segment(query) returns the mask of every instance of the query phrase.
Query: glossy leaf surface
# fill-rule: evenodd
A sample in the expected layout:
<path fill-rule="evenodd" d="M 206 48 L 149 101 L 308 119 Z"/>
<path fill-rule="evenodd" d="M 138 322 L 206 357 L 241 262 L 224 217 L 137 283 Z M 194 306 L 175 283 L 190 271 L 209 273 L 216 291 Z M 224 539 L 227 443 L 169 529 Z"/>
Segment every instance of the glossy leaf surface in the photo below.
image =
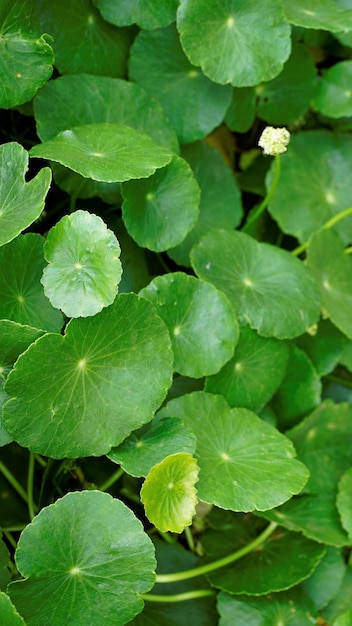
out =
<path fill-rule="evenodd" d="M 155 562 L 153 545 L 133 513 L 121 502 L 104 493 L 96 491 L 84 491 L 68 494 L 54 504 L 43 509 L 22 534 L 16 554 L 16 563 L 25 580 L 14 583 L 9 587 L 10 597 L 23 616 L 29 626 L 40 623 L 63 624 L 78 626 L 99 621 L 103 613 L 106 626 L 122 626 L 143 609 L 143 602 L 139 595 L 151 589 L 155 579 L 154 570 Z M 42 550 L 36 550 L 39 544 Z"/>
<path fill-rule="evenodd" d="M 17 362 L 7 380 L 6 391 L 13 398 L 7 403 L 3 414 L 5 426 L 17 441 L 33 450 L 58 458 L 106 454 L 111 447 L 119 444 L 135 429 L 152 419 L 154 412 L 162 401 L 171 382 L 172 354 L 167 330 L 150 303 L 132 294 L 123 294 L 117 296 L 113 304 L 94 317 L 74 319 L 67 325 L 65 335 L 48 334 L 37 341 Z M 28 412 L 34 415 L 32 421 L 28 423 Z"/>
<path fill-rule="evenodd" d="M 106 20 L 118 26 L 124 26 L 136 23 L 142 28 L 151 30 L 166 26 L 175 20 L 176 11 L 178 4 L 178 0 L 158 0 L 157 4 L 152 0 L 123 0 L 117 4 L 114 0 L 93 0 Z"/>

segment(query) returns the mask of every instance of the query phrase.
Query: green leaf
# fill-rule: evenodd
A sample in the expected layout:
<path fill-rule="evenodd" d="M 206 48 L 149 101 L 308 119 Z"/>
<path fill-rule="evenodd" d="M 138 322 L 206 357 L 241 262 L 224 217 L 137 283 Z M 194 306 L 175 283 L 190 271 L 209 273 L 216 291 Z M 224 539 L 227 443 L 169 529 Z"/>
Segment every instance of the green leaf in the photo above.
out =
<path fill-rule="evenodd" d="M 64 217 L 50 230 L 44 246 L 44 254 L 48 264 L 43 273 L 42 282 L 45 293 L 53 306 L 60 309 L 69 317 L 85 317 L 94 315 L 113 302 L 117 293 L 122 271 L 120 260 L 120 246 L 113 232 L 107 228 L 102 219 L 85 211 L 80 210 Z"/>
<path fill-rule="evenodd" d="M 100 622 L 103 614 L 105 626 L 123 626 L 142 610 L 143 604 L 140 594 L 149 591 L 154 584 L 155 577 L 153 571 L 155 566 L 154 549 L 149 537 L 144 533 L 141 523 L 124 504 L 105 493 L 94 491 L 68 493 L 54 504 L 44 508 L 25 529 L 21 535 L 16 553 L 16 564 L 25 580 L 11 584 L 8 589 L 10 598 L 30 626 L 37 624 L 62 624 L 81 626 Z"/>
<path fill-rule="evenodd" d="M 126 126 L 107 123 L 100 123 L 77 126 L 61 132 L 53 139 L 33 147 L 30 152 L 31 156 L 53 160 L 66 166 L 85 177 L 104 182 L 120 182 L 134 178 L 142 178 L 150 176 L 157 169 L 165 165 L 171 160 L 172 154 L 165 148 L 156 143 L 148 136 L 141 132 Z"/>
<path fill-rule="evenodd" d="M 247 235 L 237 232 L 218 230 L 204 236 L 191 252 L 192 265 L 200 278 L 212 283 L 227 295 L 242 323 L 247 323 L 265 337 L 292 338 L 301 334 L 319 319 L 320 313 L 320 300 L 318 290 L 312 275 L 303 264 L 286 251 L 264 243 L 259 243 Z"/>
<path fill-rule="evenodd" d="M 309 109 L 311 101 L 316 92 L 317 80 L 316 68 L 311 53 L 306 46 L 300 43 L 293 44 L 291 55 L 285 65 L 283 71 L 274 79 L 257 87 L 256 92 L 258 96 L 258 104 L 257 109 L 259 117 L 270 124 L 278 126 L 282 125 L 286 125 L 300 117 Z"/>
<path fill-rule="evenodd" d="M 350 611 L 347 611 L 341 615 L 334 621 L 333 626 L 352 626 L 352 610 L 348 610 Z"/>
<path fill-rule="evenodd" d="M 0 591 L 6 590 L 7 585 L 10 581 L 10 575 L 8 567 L 10 559 L 10 555 L 8 550 L 5 544 L 1 538 L 0 541 Z M 1 607 L 1 603 L 0 606 L 0 615 L 2 618 Z M 1 536 L 1 530 L 0 532 L 0 538 Z"/>
<path fill-rule="evenodd" d="M 199 482 L 197 486 L 198 496 L 203 501 L 227 509 L 238 511 L 266 510 L 279 505 L 301 490 L 307 480 L 308 474 L 307 469 L 295 459 L 295 451 L 287 438 L 247 409 L 230 409 L 223 397 L 203 392 L 195 392 L 170 401 L 158 415 L 179 417 L 191 428 L 197 439 L 195 456 L 200 468 Z"/>
<path fill-rule="evenodd" d="M 338 481 L 343 473 L 349 468 L 352 462 L 352 446 L 351 442 L 352 428 L 352 407 L 345 403 L 335 404 L 330 400 L 325 400 L 315 411 L 287 433 L 294 444 L 297 451 L 298 458 L 307 466 L 311 474 L 305 489 L 308 493 L 317 494 L 336 493 Z"/>
<path fill-rule="evenodd" d="M 225 116 L 225 121 L 230 130 L 237 132 L 247 132 L 254 122 L 256 111 L 256 92 L 252 87 L 234 88 L 232 94 L 232 99 Z"/>
<path fill-rule="evenodd" d="M 234 355 L 228 363 L 216 374 L 207 378 L 205 387 L 206 391 L 223 395 L 231 407 L 240 407 L 250 409 L 254 411 L 260 411 L 271 398 L 281 383 L 284 377 L 288 360 L 289 352 L 287 344 L 272 338 L 268 339 L 261 337 L 247 326 L 243 326 L 240 330 L 240 337 Z"/>
<path fill-rule="evenodd" d="M 26 626 L 24 621 L 21 616 L 17 612 L 8 595 L 0 591 L 0 614 L 2 622 L 2 626 Z"/>
<path fill-rule="evenodd" d="M 310 578 L 306 579 L 303 583 L 303 587 L 312 599 L 318 609 L 323 608 L 338 592 L 342 582 L 346 569 L 343 557 L 340 550 L 331 547 L 327 549 L 326 554 L 320 562 Z"/>
<path fill-rule="evenodd" d="M 43 252 L 44 239 L 40 235 L 31 233 L 21 235 L 0 249 L 0 291 L 1 295 L 0 306 L 0 319 L 7 319 L 25 325 L 53 332 L 57 332 L 61 330 L 63 323 L 63 318 L 61 313 L 52 307 L 49 301 L 45 296 L 40 280 L 45 263 Z"/>
<path fill-rule="evenodd" d="M 42 29 L 52 35 L 55 58 L 55 65 L 61 74 L 75 74 L 83 72 L 114 77 L 120 77 L 126 74 L 127 59 L 133 35 L 129 29 L 120 29 L 104 21 L 100 13 L 92 4 L 90 0 L 71 0 L 70 4 L 48 2 L 44 0 L 36 0 Z"/>
<path fill-rule="evenodd" d="M 301 242 L 305 242 L 332 217 L 352 205 L 352 190 L 348 180 L 352 164 L 352 138 L 346 135 L 340 135 L 323 130 L 315 131 L 300 132 L 292 137 L 286 154 L 282 155 L 282 168 L 279 182 L 269 205 L 269 212 L 284 232 L 294 236 Z M 352 217 L 349 216 L 335 226 L 345 243 L 349 243 L 352 236 Z M 273 166 L 266 179 L 267 188 L 271 187 L 273 176 Z"/>
<path fill-rule="evenodd" d="M 280 429 L 285 430 L 295 424 L 304 415 L 311 411 L 319 405 L 321 399 L 322 385 L 319 377 L 312 363 L 306 354 L 295 345 L 291 343 L 288 363 L 286 372 L 281 384 L 272 401 L 272 406 L 278 418 Z"/>
<path fill-rule="evenodd" d="M 174 248 L 168 250 L 168 255 L 180 265 L 190 266 L 189 254 L 191 249 L 200 239 L 203 235 L 215 228 L 224 228 L 232 229 L 240 223 L 242 216 L 241 197 L 233 173 L 217 150 L 204 142 L 197 142 L 182 147 L 181 155 L 191 166 L 201 191 L 198 219 L 194 227 L 181 243 Z"/>
<path fill-rule="evenodd" d="M 218 371 L 232 356 L 239 334 L 239 326 L 231 306 L 224 294 L 211 285 L 181 272 L 176 272 L 155 278 L 140 294 L 154 304 L 158 313 L 165 323 L 170 333 L 174 354 L 174 369 L 181 374 L 195 378 L 199 378 Z"/>
<path fill-rule="evenodd" d="M 338 484 L 338 492 L 336 502 L 337 507 L 341 520 L 343 526 L 348 533 L 351 543 L 352 541 L 352 469 L 350 468 L 342 475 Z"/>
<path fill-rule="evenodd" d="M 254 0 L 239 3 L 235 0 L 227 0 L 220 4 L 215 0 L 182 0 L 177 15 L 177 24 L 182 45 L 191 63 L 201 67 L 206 76 L 215 82 L 223 84 L 230 83 L 238 87 L 254 86 L 263 81 L 268 81 L 279 74 L 290 53 L 290 27 L 284 17 L 281 3 L 277 0 L 266 0 L 265 5 L 260 5 Z"/>
<path fill-rule="evenodd" d="M 323 612 L 323 617 L 331 623 L 332 623 L 335 618 L 343 613 L 347 610 L 352 610 L 352 568 L 350 565 L 346 570 L 341 586 L 338 592 L 331 601 Z"/>
<path fill-rule="evenodd" d="M 114 0 L 94 0 L 95 5 L 98 7 L 105 20 L 119 26 L 124 26 L 136 23 L 140 28 L 151 30 L 161 27 L 166 26 L 175 20 L 176 11 L 178 4 L 178 0 L 158 0 L 157 4 L 152 0 L 123 0 L 118 3 L 118 7 Z"/>
<path fill-rule="evenodd" d="M 132 291 L 138 293 L 140 289 L 147 285 L 150 280 L 146 257 L 146 251 L 139 247 L 127 232 L 124 224 L 122 218 L 118 217 L 112 223 L 109 219 L 110 226 L 116 234 L 121 247 L 121 263 L 123 268 L 123 272 L 119 288 L 120 293 Z"/>
<path fill-rule="evenodd" d="M 183 52 L 175 26 L 171 25 L 166 28 L 153 31 L 141 31 L 132 46 L 129 65 L 131 79 L 141 85 L 146 91 L 159 100 L 173 124 L 181 143 L 189 143 L 206 136 L 216 127 L 221 124 L 231 98 L 231 88 L 216 85 L 203 75 L 200 69 L 191 64 Z"/>
<path fill-rule="evenodd" d="M 31 100 L 39 88 L 43 86 L 52 74 L 54 59 L 53 50 L 46 40 L 39 26 L 35 6 L 30 0 L 3 0 L 0 9 L 0 29 L 1 33 L 0 44 L 1 67 L 0 74 L 0 107 L 7 109 Z"/>
<path fill-rule="evenodd" d="M 316 614 L 314 606 L 307 595 L 299 589 L 294 589 L 290 591 L 278 593 L 262 598 L 249 598 L 245 597 L 241 598 L 235 598 L 222 592 L 219 593 L 217 605 L 220 616 L 219 626 L 261 626 L 273 626 L 274 624 L 278 626 L 312 626 L 315 622 Z"/>
<path fill-rule="evenodd" d="M 352 258 L 344 253 L 344 246 L 338 234 L 332 230 L 322 230 L 314 235 L 309 245 L 308 254 L 308 265 L 316 279 L 321 293 L 323 306 L 331 320 L 347 337 L 352 338 L 352 322 L 350 313 L 352 304 Z"/>
<path fill-rule="evenodd" d="M 175 155 L 170 163 L 156 171 L 156 173 L 147 179 L 135 180 L 123 183 L 121 191 L 124 201 L 122 207 L 123 220 L 129 233 L 139 245 L 157 252 L 163 251 L 182 242 L 197 221 L 199 211 L 200 191 L 191 169 L 187 162 Z"/>
<path fill-rule="evenodd" d="M 28 166 L 28 154 L 18 143 L 10 142 L 0 146 L 0 176 L 1 180 L 0 193 L 0 245 L 7 243 L 13 239 L 39 217 L 44 207 L 45 198 L 51 182 L 51 172 L 49 168 L 44 168 L 29 182 L 24 181 Z"/>
<path fill-rule="evenodd" d="M 16 441 L 22 445 L 43 454 L 57 458 L 106 454 L 114 446 L 119 445 L 132 431 L 150 420 L 164 398 L 171 383 L 172 353 L 167 329 L 149 302 L 132 294 L 120 294 L 112 305 L 104 309 L 94 317 L 74 319 L 66 326 L 65 336 L 49 334 L 39 339 L 19 359 L 7 379 L 5 390 L 12 398 L 4 405 L 3 416 L 5 426 Z M 33 418 L 28 421 L 29 413 Z"/>
<path fill-rule="evenodd" d="M 191 454 L 180 452 L 166 457 L 151 469 L 144 482 L 140 493 L 147 517 L 157 528 L 163 532 L 169 531 L 179 533 L 183 531 L 185 527 L 191 525 L 197 502 L 195 484 L 198 480 L 199 469 L 195 460 Z"/>
<path fill-rule="evenodd" d="M 335 32 L 341 31 L 346 32 L 352 30 L 352 11 L 343 10 L 335 0 L 296 0 L 293 2 L 290 0 L 282 0 L 283 7 L 288 20 L 294 25 L 312 29 L 320 29 Z"/>
<path fill-rule="evenodd" d="M 348 60 L 337 63 L 327 70 L 320 80 L 317 93 L 313 102 L 316 109 L 321 113 L 326 116 L 334 118 L 346 117 L 352 115 L 352 92 L 350 89 L 352 74 L 352 62 Z"/>
<path fill-rule="evenodd" d="M 300 531 L 308 538 L 328 545 L 340 547 L 345 546 L 350 544 L 349 538 L 342 527 L 336 506 L 334 494 L 329 494 L 321 493 L 317 495 L 303 495 L 292 499 L 276 509 L 260 514 L 270 521 L 274 521 L 288 529 L 296 532 Z"/>
<path fill-rule="evenodd" d="M 153 466 L 161 462 L 165 457 L 180 452 L 194 454 L 196 441 L 192 431 L 179 418 L 166 418 L 160 420 L 154 419 L 150 428 L 139 435 L 137 434 L 131 434 L 118 448 L 113 448 L 107 456 L 114 462 L 120 464 L 126 472 L 133 476 L 147 476 Z"/>
<path fill-rule="evenodd" d="M 297 345 L 306 352 L 313 364 L 319 376 L 323 376 L 333 371 L 339 362 L 343 363 L 343 356 L 347 351 L 347 347 L 350 343 L 346 337 L 327 319 L 320 321 L 315 334 L 311 335 L 307 333 L 296 339 Z"/>
<path fill-rule="evenodd" d="M 53 139 L 58 133 L 67 129 L 84 124 L 107 123 L 122 124 L 139 130 L 148 135 L 156 142 L 170 149 L 174 152 L 178 152 L 178 141 L 170 122 L 159 103 L 145 92 L 139 85 L 121 79 L 85 74 L 73 75 L 66 75 L 50 81 L 40 91 L 34 101 L 34 111 L 38 135 L 42 141 Z"/>
<path fill-rule="evenodd" d="M 211 573 L 207 576 L 212 586 L 231 594 L 247 594 L 253 596 L 265 595 L 271 592 L 283 591 L 294 586 L 311 575 L 325 554 L 326 548 L 322 545 L 312 541 L 297 533 L 290 533 L 280 528 L 261 546 L 259 551 L 255 550 L 229 566 L 224 567 Z M 210 561 L 235 551 L 242 545 L 232 529 L 223 529 L 219 532 L 209 531 L 204 534 L 202 544 Z"/>

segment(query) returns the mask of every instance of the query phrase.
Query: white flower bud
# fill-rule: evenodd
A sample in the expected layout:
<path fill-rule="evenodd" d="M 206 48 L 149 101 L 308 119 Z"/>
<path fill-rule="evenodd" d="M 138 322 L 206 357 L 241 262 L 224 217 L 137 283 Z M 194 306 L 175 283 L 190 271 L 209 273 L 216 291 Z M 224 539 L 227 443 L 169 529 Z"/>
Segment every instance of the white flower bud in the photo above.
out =
<path fill-rule="evenodd" d="M 290 132 L 285 128 L 276 128 L 269 126 L 264 129 L 264 130 L 259 140 L 258 144 L 263 150 L 265 155 L 275 155 L 280 154 L 286 152 L 288 144 L 290 140 Z"/>

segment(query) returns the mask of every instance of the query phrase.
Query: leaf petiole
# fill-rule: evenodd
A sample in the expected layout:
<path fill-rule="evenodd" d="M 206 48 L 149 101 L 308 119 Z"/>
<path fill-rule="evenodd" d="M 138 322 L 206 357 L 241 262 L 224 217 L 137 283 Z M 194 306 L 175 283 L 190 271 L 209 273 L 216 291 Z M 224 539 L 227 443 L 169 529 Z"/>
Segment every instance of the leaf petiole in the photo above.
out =
<path fill-rule="evenodd" d="M 337 223 L 346 217 L 352 214 L 352 207 L 349 208 L 335 215 L 326 222 L 319 230 L 327 230 L 333 227 Z M 292 253 L 294 256 L 298 256 L 308 248 L 311 240 L 310 237 L 308 240 L 293 250 Z M 349 253 L 349 249 L 347 249 L 346 252 Z"/>
<path fill-rule="evenodd" d="M 171 603 L 184 601 L 191 600 L 208 596 L 212 596 L 215 595 L 215 591 L 211 589 L 202 589 L 176 594 L 168 595 L 146 594 L 142 594 L 141 596 L 143 600 L 151 602 L 164 603 Z"/>
<path fill-rule="evenodd" d="M 279 181 L 281 170 L 281 161 L 280 154 L 275 154 L 275 165 L 274 174 L 271 186 L 267 194 L 262 201 L 258 206 L 253 212 L 249 214 L 247 220 L 242 229 L 242 232 L 247 232 L 249 228 L 262 214 L 265 210 L 269 203 L 275 191 Z"/>

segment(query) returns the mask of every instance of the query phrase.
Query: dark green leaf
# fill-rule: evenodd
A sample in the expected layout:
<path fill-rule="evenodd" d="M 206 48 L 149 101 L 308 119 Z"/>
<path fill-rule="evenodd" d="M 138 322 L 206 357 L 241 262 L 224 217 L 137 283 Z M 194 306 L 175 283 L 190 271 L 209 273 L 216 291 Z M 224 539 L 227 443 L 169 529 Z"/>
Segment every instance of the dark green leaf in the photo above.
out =
<path fill-rule="evenodd" d="M 345 31 L 346 32 L 352 30 L 352 11 L 345 11 L 333 0 L 296 0 L 293 2 L 290 0 L 282 0 L 282 2 L 287 18 L 292 24 L 306 28 L 327 30 L 333 32 Z"/>
<path fill-rule="evenodd" d="M 330 622 L 328 623 L 333 623 L 333 620 L 347 610 L 352 610 L 352 568 L 350 565 L 346 570 L 343 580 L 338 592 L 332 600 L 324 610 L 323 613 L 324 618 Z"/>
<path fill-rule="evenodd" d="M 171 121 L 176 131 L 181 143 L 188 143 L 204 137 L 222 122 L 231 98 L 231 88 L 217 85 L 204 76 L 200 69 L 191 64 L 183 52 L 175 26 L 171 26 L 153 31 L 141 31 L 132 46 L 129 66 L 131 78 L 142 86 L 149 93 L 160 101 Z"/>
<path fill-rule="evenodd" d="M 248 131 L 254 122 L 256 109 L 256 92 L 252 87 L 234 88 L 232 94 L 232 99 L 225 116 L 225 121 L 230 130 L 237 132 L 244 132 Z"/>
<path fill-rule="evenodd" d="M 351 543 L 352 541 L 352 469 L 350 468 L 343 474 L 339 482 L 338 487 L 338 492 L 336 502 L 337 507 L 341 520 L 342 525 L 348 533 Z"/>
<path fill-rule="evenodd" d="M 21 536 L 16 553 L 16 563 L 25 580 L 10 584 L 9 596 L 30 626 L 37 624 L 64 624 L 76 626 L 99 623 L 104 615 L 104 626 L 123 626 L 142 610 L 143 604 L 140 594 L 149 591 L 154 584 L 155 577 L 153 571 L 155 566 L 154 549 L 149 537 L 144 533 L 141 523 L 123 503 L 102 492 L 94 491 L 85 491 L 68 494 L 54 504 L 43 509 L 37 517 L 26 527 Z"/>
<path fill-rule="evenodd" d="M 339 362 L 343 363 L 344 354 L 347 354 L 347 347 L 352 344 L 328 319 L 320 321 L 315 333 L 311 334 L 306 333 L 296 340 L 297 345 L 306 352 L 313 364 L 319 376 L 323 376 L 333 371 Z"/>
<path fill-rule="evenodd" d="M 303 587 L 312 599 L 318 610 L 323 608 L 336 594 L 339 590 L 346 570 L 346 566 L 340 550 L 330 547 L 323 558 L 318 565 L 312 576 L 303 582 Z"/>
<path fill-rule="evenodd" d="M 4 542 L 0 538 L 0 590 L 5 591 L 7 586 L 10 581 L 10 575 L 8 567 L 10 558 L 9 552 Z M 2 616 L 1 605 L 0 606 L 0 616 Z"/>
<path fill-rule="evenodd" d="M 334 118 L 347 117 L 352 115 L 352 92 L 350 88 L 352 75 L 352 62 L 348 60 L 336 64 L 326 71 L 319 83 L 318 91 L 314 99 L 314 105 L 317 110 L 326 116 Z"/>
<path fill-rule="evenodd" d="M 134 180 L 122 184 L 122 193 L 124 200 L 122 207 L 123 220 L 129 233 L 139 245 L 157 252 L 163 251 L 180 243 L 194 226 L 197 220 L 199 211 L 200 191 L 190 167 L 187 162 L 178 156 L 174 156 L 170 163 L 164 167 L 159 169 L 155 174 L 146 179 Z"/>
<path fill-rule="evenodd" d="M 304 265 L 286 251 L 264 243 L 259 243 L 247 235 L 237 232 L 220 230 L 207 234 L 193 249 L 191 255 L 192 264 L 199 277 L 224 291 L 230 300 L 241 322 L 247 323 L 265 337 L 292 338 L 301 334 L 319 319 L 320 311 L 320 297 L 313 277 Z"/>
<path fill-rule="evenodd" d="M 247 326 L 243 326 L 240 330 L 240 337 L 233 358 L 216 374 L 207 378 L 205 389 L 212 393 L 222 394 L 231 407 L 243 407 L 259 412 L 271 398 L 281 383 L 285 374 L 289 353 L 287 343 L 272 338 L 268 339 L 261 337 Z"/>
<path fill-rule="evenodd" d="M 219 291 L 209 284 L 180 272 L 157 277 L 145 288 L 139 294 L 151 301 L 168 328 L 172 343 L 174 354 L 174 370 L 186 376 L 197 378 L 216 372 L 231 358 L 239 335 L 239 328 L 236 317 L 230 304 L 223 293 Z"/>
<path fill-rule="evenodd" d="M 26 626 L 24 621 L 21 617 L 16 610 L 9 597 L 4 593 L 0 591 L 0 613 L 2 626 Z"/>
<path fill-rule="evenodd" d="M 73 319 L 67 326 L 65 336 L 49 334 L 41 338 L 22 355 L 9 375 L 6 384 L 6 392 L 11 396 L 15 396 L 6 403 L 3 412 L 5 426 L 20 445 L 56 458 L 107 454 L 112 446 L 117 446 L 135 429 L 152 419 L 154 411 L 159 407 L 171 383 L 172 353 L 167 329 L 149 302 L 132 294 L 120 294 L 112 304 L 94 317 Z M 28 414 L 33 416 L 28 422 Z"/>
<path fill-rule="evenodd" d="M 154 0 L 123 0 L 117 3 L 113 0 L 93 0 L 106 20 L 118 26 L 125 26 L 135 23 L 144 29 L 153 29 L 166 26 L 175 20 L 177 5 L 178 7 L 178 0 L 158 0 L 157 4 Z"/>

